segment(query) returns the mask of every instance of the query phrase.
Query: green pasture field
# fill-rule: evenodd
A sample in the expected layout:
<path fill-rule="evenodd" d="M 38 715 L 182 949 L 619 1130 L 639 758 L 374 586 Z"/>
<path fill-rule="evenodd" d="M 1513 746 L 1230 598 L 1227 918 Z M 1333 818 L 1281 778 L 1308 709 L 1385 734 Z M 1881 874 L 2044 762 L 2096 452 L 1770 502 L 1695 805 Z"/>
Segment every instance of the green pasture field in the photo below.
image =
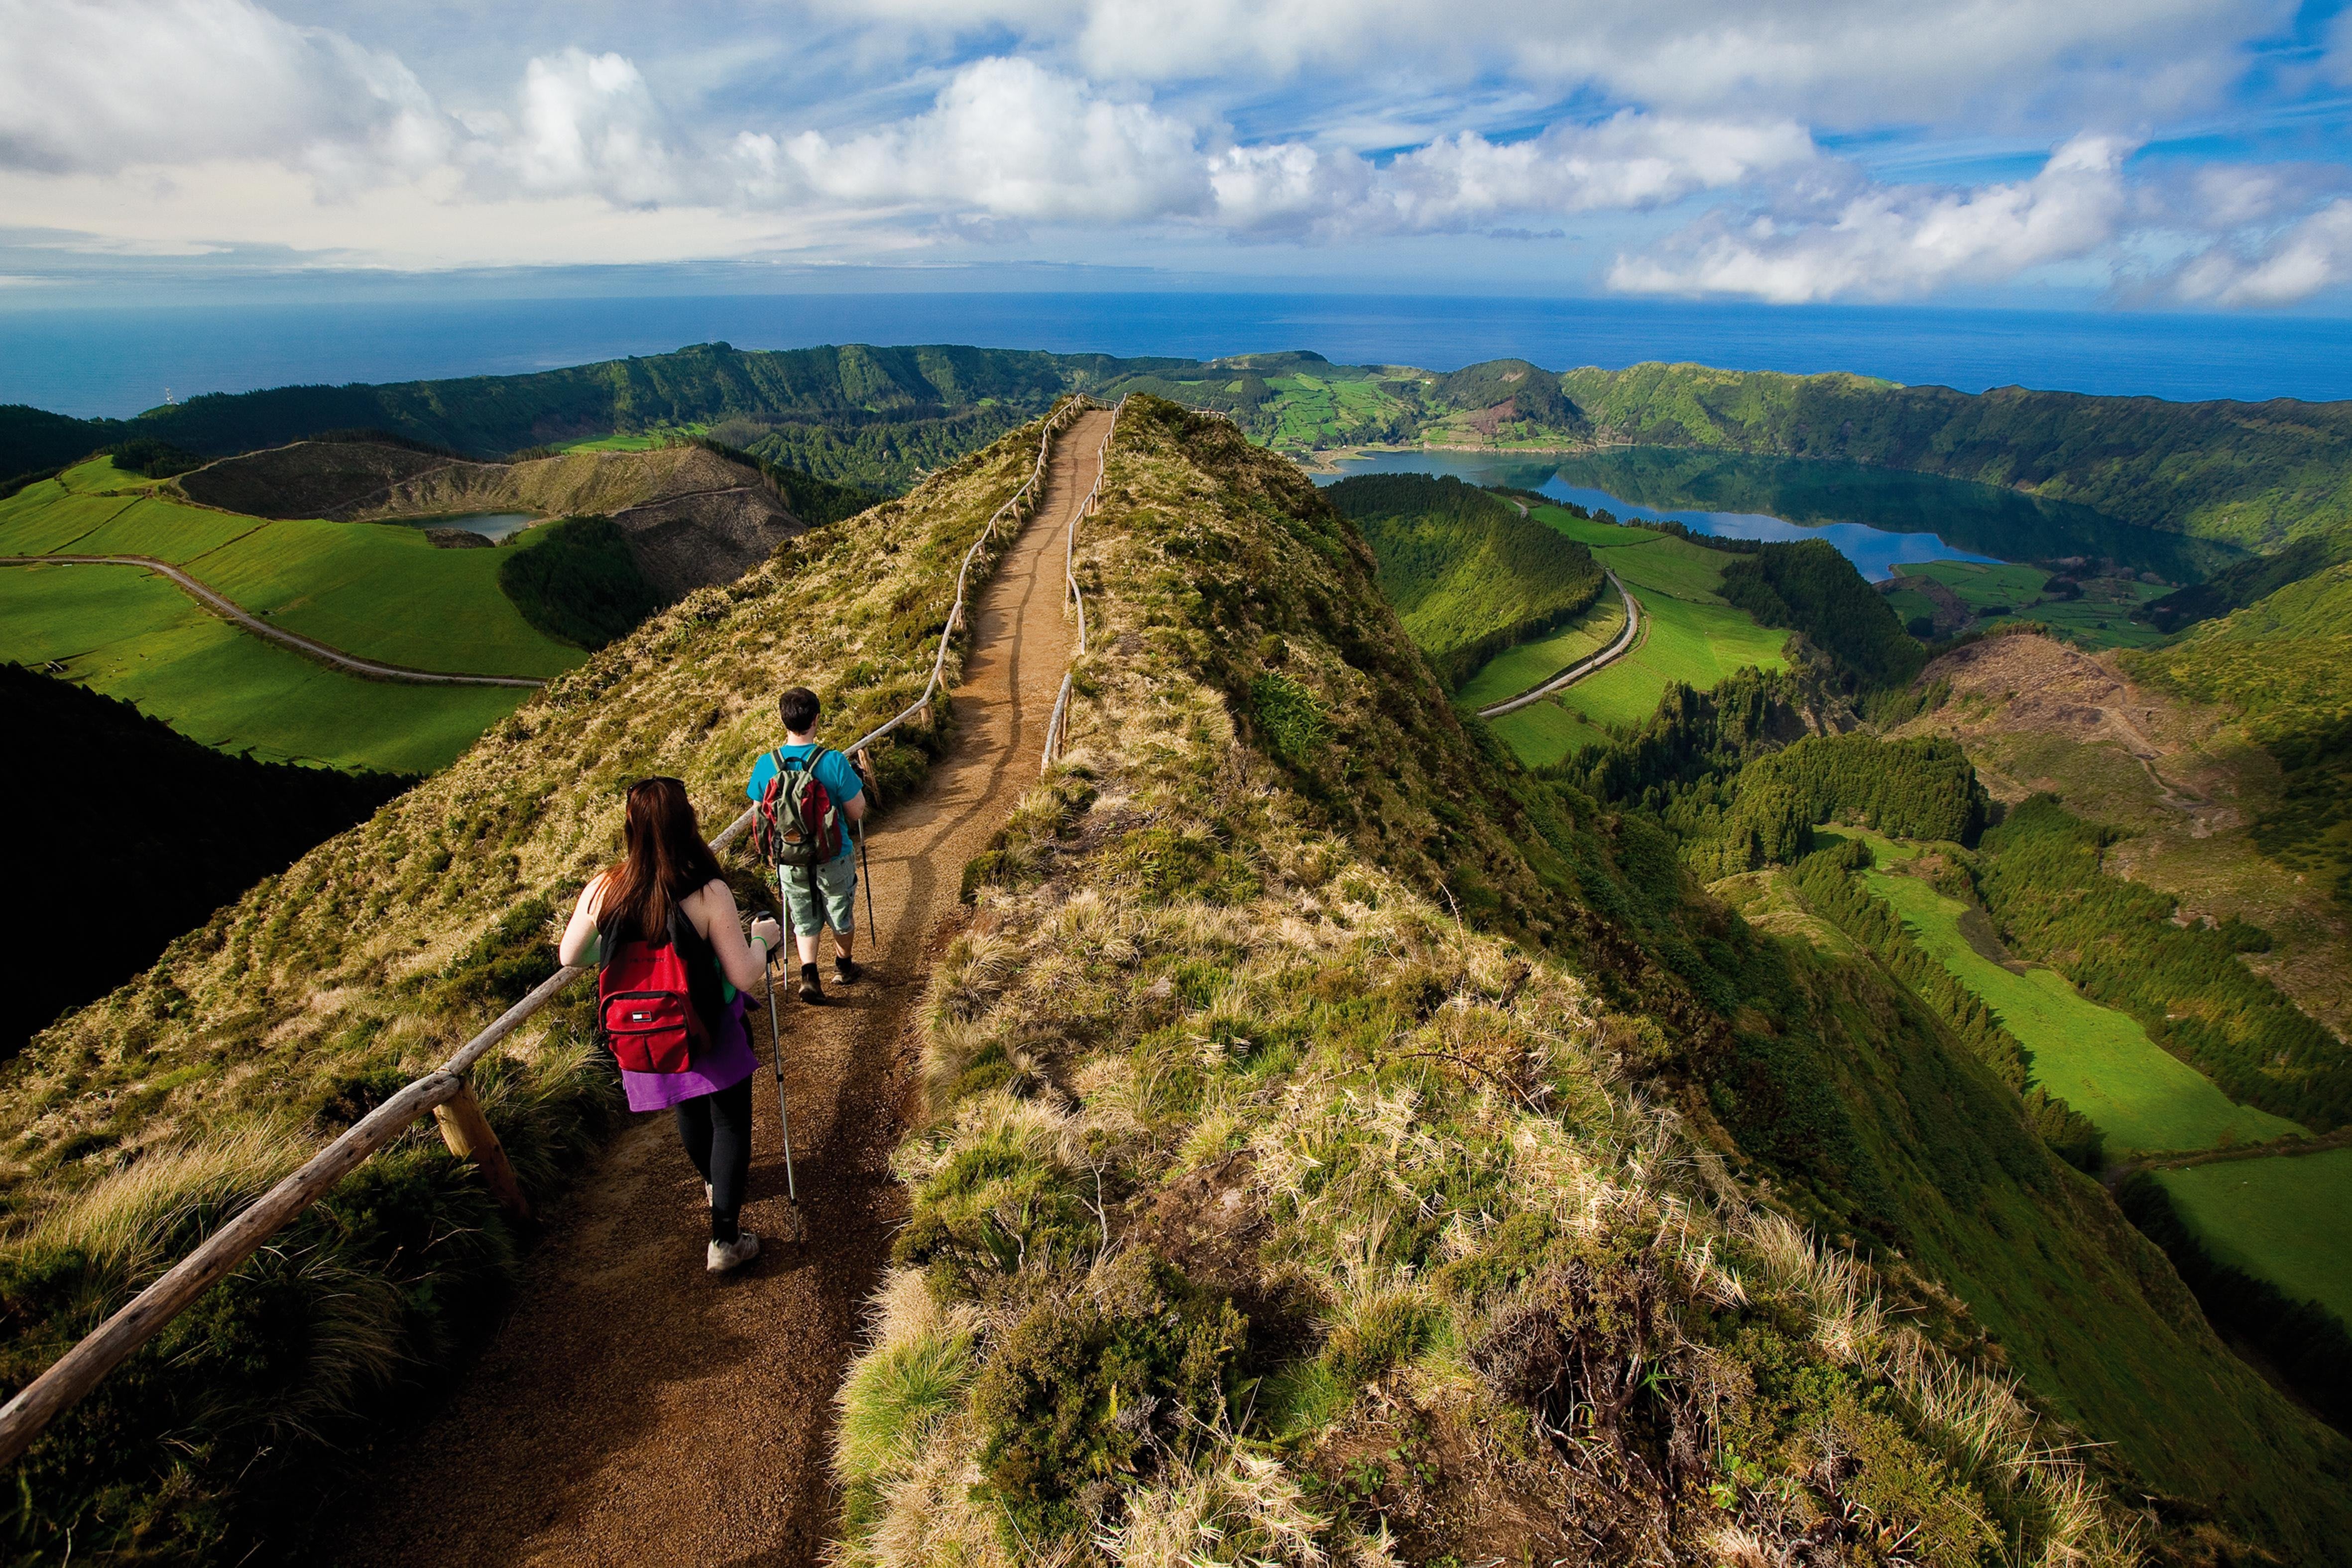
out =
<path fill-rule="evenodd" d="M 1974 612 L 1990 606 L 2003 605 L 2015 609 L 2041 596 L 2050 574 L 2040 568 L 2020 563 L 1990 564 L 1955 560 L 1939 560 L 1917 563 L 1904 563 L 1896 568 L 1897 575 L 1927 578 L 1941 582 Z"/>
<path fill-rule="evenodd" d="M 1592 549 L 1594 557 L 1636 590 L 1650 589 L 1690 601 L 1718 604 L 1722 569 L 1734 558 L 1668 534 L 1580 518 L 1563 509 L 1538 506 L 1528 515 Z"/>
<path fill-rule="evenodd" d="M 1624 614 L 1622 598 L 1604 584 L 1600 598 L 1568 625 L 1549 636 L 1512 647 L 1483 665 L 1455 695 L 1457 703 L 1475 707 L 1504 700 L 1539 684 L 1613 642 L 1622 626 Z"/>
<path fill-rule="evenodd" d="M 2076 643 L 2091 648 L 2154 646 L 2167 642 L 2167 635 L 2149 623 L 2130 620 L 2135 604 L 2163 596 L 2171 590 L 2155 585 L 2135 584 L 2136 599 L 2130 603 L 2099 602 L 2090 600 L 2045 601 L 2021 612 L 2023 619 L 2045 622 Z"/>
<path fill-rule="evenodd" d="M 0 554 L 137 554 L 170 561 L 253 612 L 353 654 L 431 671 L 551 676 L 581 662 L 583 653 L 532 629 L 498 585 L 499 550 L 439 550 L 414 526 L 302 520 L 273 521 L 205 508 L 146 494 L 88 495 L 49 480 L 0 504 Z M 83 464 L 60 478 L 86 480 L 109 463 Z M 505 549 L 532 548 L 528 539 Z"/>
<path fill-rule="evenodd" d="M 1742 611 L 1717 603 L 1696 603 L 1634 588 L 1648 623 L 1639 647 L 1551 699 L 1491 722 L 1524 761 L 1538 766 L 1557 761 L 1585 745 L 1607 739 L 1606 727 L 1635 725 L 1652 716 L 1669 682 L 1680 681 L 1696 689 L 1710 688 L 1742 667 L 1786 668 L 1782 651 L 1790 632 L 1759 626 Z"/>
<path fill-rule="evenodd" d="M 136 498 L 112 496 L 82 496 L 68 491 L 53 478 L 29 486 L 0 504 L 0 554 L 17 555 L 51 553 L 79 548 L 77 542 L 139 502 Z"/>
<path fill-rule="evenodd" d="M 2002 1018 L 2003 1023 L 2032 1054 L 2032 1080 L 2070 1104 L 2101 1128 L 2112 1155 L 2196 1150 L 2270 1140 L 2305 1131 L 2293 1122 L 2231 1102 L 2210 1081 L 2157 1045 L 2129 1015 L 2090 1002 L 2056 971 L 2039 967 L 2020 975 L 1984 956 L 1970 946 L 1958 923 L 1969 907 L 1914 877 L 1867 873 L 1868 886 L 1896 910 L 1925 949 Z M 1896 848 L 1887 859 L 1909 853 Z"/>
<path fill-rule="evenodd" d="M 1724 604 L 1717 592 L 1728 556 L 1658 531 L 1582 519 L 1559 507 L 1537 506 L 1529 516 L 1591 549 L 1595 558 L 1633 589 L 1649 622 L 1640 647 L 1552 699 L 1491 722 L 1499 735 L 1530 765 L 1555 763 L 1587 744 L 1604 741 L 1609 727 L 1638 724 L 1654 712 L 1669 682 L 1680 681 L 1697 689 L 1709 688 L 1744 666 L 1783 669 L 1787 632 L 1759 626 L 1744 612 Z M 1475 675 L 1469 687 L 1483 691 L 1490 671 L 1524 652 L 1514 648 Z"/>
<path fill-rule="evenodd" d="M 1952 560 L 1898 564 L 1896 576 L 1930 578 L 1946 585 L 1972 611 L 2005 605 L 2020 619 L 2044 622 L 2077 643 L 2090 648 L 2149 646 L 2165 641 L 2165 634 L 2147 623 L 2131 621 L 2130 613 L 2140 604 L 2171 592 L 2170 586 L 2142 583 L 2106 579 L 2093 580 L 2100 585 L 2077 601 L 2053 600 L 2037 603 L 2052 575 L 2039 568 L 2022 563 L 1990 564 Z M 1888 596 L 1902 619 L 1932 611 L 1924 595 L 1900 590 Z M 2119 591 L 2124 596 L 2120 601 L 2094 596 Z"/>
<path fill-rule="evenodd" d="M 0 658 L 37 667 L 57 661 L 71 677 L 109 695 L 129 700 L 200 742 L 268 759 L 420 773 L 438 770 L 467 750 L 478 736 L 531 695 L 519 688 L 418 686 L 363 680 L 337 673 L 240 631 L 199 608 L 176 587 L 139 567 L 75 566 L 0 568 Z"/>
<path fill-rule="evenodd" d="M 1883 595 L 1898 619 L 1906 624 L 1916 617 L 1934 618 L 1937 608 L 1933 601 L 1916 590 L 1900 589 Z"/>
<path fill-rule="evenodd" d="M 682 425 L 659 427 L 650 432 L 633 434 L 619 433 L 556 444 L 556 449 L 566 452 L 637 452 L 657 449 L 676 439 L 707 434 L 708 423 L 690 423 Z"/>
<path fill-rule="evenodd" d="M 1276 394 L 1276 425 L 1268 444 L 1277 448 L 1306 449 L 1332 444 L 1369 419 L 1385 418 L 1403 406 L 1373 382 L 1355 380 L 1331 381 L 1303 373 L 1269 378 L 1266 384 Z"/>
<path fill-rule="evenodd" d="M 148 488 L 161 482 L 138 473 L 123 471 L 116 467 L 110 456 L 100 456 L 76 465 L 58 475 L 58 480 L 65 489 L 79 495 Z"/>
<path fill-rule="evenodd" d="M 211 580 L 195 564 L 211 553 L 241 538 L 280 526 L 252 517 L 206 509 L 154 497 L 140 497 L 131 501 L 106 522 L 64 547 L 70 553 L 148 555 L 185 568 L 201 580 Z"/>
<path fill-rule="evenodd" d="M 420 669 L 466 673 L 552 676 L 582 662 L 585 654 L 530 627 L 497 582 L 506 549 L 535 548 L 531 541 L 495 549 L 440 550 L 417 528 L 397 524 L 277 521 L 187 565 L 193 574 L 258 615 L 346 652 Z"/>
<path fill-rule="evenodd" d="M 2352 1149 L 2336 1149 L 2315 1154 L 2218 1162 L 2156 1174 L 2201 1241 L 2218 1259 L 2274 1284 L 2292 1297 L 2318 1302 L 2341 1317 L 2352 1322 L 2352 1228 L 2344 1218 L 2352 1211 Z"/>

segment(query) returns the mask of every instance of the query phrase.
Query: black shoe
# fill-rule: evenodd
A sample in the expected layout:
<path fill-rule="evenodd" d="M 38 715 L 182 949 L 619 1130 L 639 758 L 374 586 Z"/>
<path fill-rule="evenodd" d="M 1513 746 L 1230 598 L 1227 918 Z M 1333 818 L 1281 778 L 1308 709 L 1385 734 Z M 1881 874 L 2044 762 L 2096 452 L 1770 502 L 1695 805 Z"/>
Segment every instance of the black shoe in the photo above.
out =
<path fill-rule="evenodd" d="M 844 984 L 855 983 L 862 977 L 862 967 L 850 957 L 836 956 L 834 963 L 837 979 Z"/>
<path fill-rule="evenodd" d="M 805 1004 L 823 1004 L 824 998 L 817 967 L 814 963 L 802 965 L 799 988 L 800 998 Z"/>

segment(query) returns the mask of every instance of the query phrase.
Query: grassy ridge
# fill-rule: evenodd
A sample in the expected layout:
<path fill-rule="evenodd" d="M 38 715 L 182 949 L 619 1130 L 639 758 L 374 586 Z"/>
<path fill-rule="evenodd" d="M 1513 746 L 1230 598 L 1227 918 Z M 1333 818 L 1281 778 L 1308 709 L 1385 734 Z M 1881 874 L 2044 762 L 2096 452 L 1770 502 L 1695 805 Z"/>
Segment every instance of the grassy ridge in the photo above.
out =
<path fill-rule="evenodd" d="M 912 1204 L 870 1347 L 849 1378 L 838 1448 L 851 1563 L 1098 1561 L 1552 1560 L 1602 1534 L 1696 1556 L 1761 1494 L 1789 1509 L 1760 1527 L 1775 1551 L 1801 1530 L 1859 1543 L 1836 1520 L 1848 1485 L 1933 1562 L 1966 1563 L 2012 1531 L 2037 1552 L 2056 1529 L 2049 1500 L 1957 1454 L 1954 1405 L 1931 1403 L 1902 1358 L 1980 1390 L 1940 1307 L 1890 1333 L 1881 1307 L 1812 1316 L 1837 1289 L 1875 1290 L 1840 1252 L 1782 1251 L 1796 1229 L 1719 1189 L 1710 1199 L 1667 1173 L 1712 1168 L 1705 1153 L 1633 1164 L 1625 1130 L 1644 1060 L 1712 1058 L 1724 1036 L 1596 905 L 1678 908 L 1677 882 L 1459 728 L 1338 517 L 1229 427 L 1131 402 L 1081 569 L 1100 592 L 1107 632 L 1081 671 L 1073 755 L 1019 810 L 989 857 L 972 926 L 946 953 L 924 1008 L 930 1122 L 899 1154 Z M 1704 1305 L 1688 1259 L 1702 1236 L 1741 1271 L 1745 1303 Z M 1823 1489 L 1800 1479 L 1825 1433 L 1854 1468 Z M 1572 1398 L 1586 1410 L 1573 1442 L 1550 1436 Z M 1647 1473 L 1673 1482 L 1622 1490 L 1598 1479 Z M 2072 1538 L 2089 1561 L 2118 1561 L 2106 1540 Z M 1617 1040 L 1622 1080 L 1590 1052 Z M 1699 1397 L 1698 1364 L 1727 1369 Z"/>
<path fill-rule="evenodd" d="M 1325 491 L 1329 503 L 1354 521 L 1381 563 L 1381 588 L 1445 684 L 1457 686 L 1503 650 L 1552 632 L 1592 606 L 1605 581 L 1589 551 L 1524 515 L 1519 507 L 1454 479 L 1415 475 L 1371 475 L 1343 480 Z"/>
<path fill-rule="evenodd" d="M 744 760 L 774 739 L 772 696 L 783 671 L 819 672 L 829 720 L 848 735 L 906 706 L 922 688 L 964 549 L 1034 462 L 1034 429 L 907 498 L 797 539 L 785 559 L 672 607 L 539 694 L 453 765 L 176 940 L 148 973 L 40 1035 L 5 1072 L 0 1193 L 15 1225 L 0 1253 L 0 1383 L 13 1389 L 266 1184 L 552 973 L 556 913 L 616 850 L 623 784 L 654 771 L 678 774 L 718 821 L 733 810 Z M 300 1561 L 325 1444 L 349 1443 L 387 1402 L 414 1405 L 420 1379 L 478 1339 L 516 1273 L 516 1238 L 467 1167 L 448 1156 L 427 1122 L 340 1185 L 323 1205 L 58 1422 L 19 1469 L 0 1531 L 16 1556 L 159 1563 L 236 1563 L 257 1549 Z M 476 1081 L 488 1113 L 530 1189 L 548 1194 L 617 1113 L 617 1086 L 588 1040 L 592 998 L 575 989 L 506 1041 Z M 890 796 L 921 777 L 941 732 L 918 724 L 876 754 Z M 804 613 L 811 592 L 833 608 L 821 619 Z"/>

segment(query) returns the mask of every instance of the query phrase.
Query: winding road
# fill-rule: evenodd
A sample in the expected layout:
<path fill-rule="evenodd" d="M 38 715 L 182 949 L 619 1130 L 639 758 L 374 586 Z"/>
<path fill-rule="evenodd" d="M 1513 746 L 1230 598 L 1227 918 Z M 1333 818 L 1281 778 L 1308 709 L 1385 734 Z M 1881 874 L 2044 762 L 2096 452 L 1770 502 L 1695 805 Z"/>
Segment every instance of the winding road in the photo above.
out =
<path fill-rule="evenodd" d="M 744 1225 L 769 1243 L 740 1276 L 713 1277 L 703 1270 L 703 1193 L 667 1114 L 636 1118 L 583 1179 L 536 1249 L 511 1316 L 442 1411 L 369 1457 L 367 1479 L 317 1556 L 338 1563 L 471 1565 L 641 1564 L 793 1568 L 820 1563 L 839 1506 L 828 1467 L 836 1392 L 859 1337 L 859 1321 L 905 1209 L 888 1165 L 916 1090 L 917 1015 L 935 958 L 960 925 L 961 874 L 1037 778 L 1052 707 L 1076 642 L 1065 608 L 1064 530 L 1095 483 L 1113 414 L 1085 413 L 1055 443 L 1040 502 L 975 602 L 970 658 L 953 700 L 952 747 L 908 798 L 887 802 L 871 843 L 870 883 L 882 933 L 859 984 L 828 988 L 829 1006 L 782 1003 L 783 1069 L 807 1240 L 793 1245 L 773 1079 L 764 1065 L 754 1076 L 755 1147 Z M 753 1015 L 756 1049 L 770 1051 L 768 1020 Z"/>
<path fill-rule="evenodd" d="M 542 679 L 515 676 L 428 672 L 367 660 L 264 622 L 182 570 L 158 559 L 136 555 L 55 554 L 0 557 L 0 566 L 72 564 L 128 566 L 144 569 L 168 579 L 207 610 L 264 639 L 284 646 L 333 668 L 372 679 L 423 685 L 514 687 L 534 690 L 546 685 Z"/>
<path fill-rule="evenodd" d="M 1635 644 L 1643 624 L 1640 605 L 1612 570 L 1603 568 L 1609 581 L 1619 591 L 1625 609 L 1625 621 L 1618 638 L 1608 647 L 1571 665 L 1535 687 L 1499 703 L 1476 710 L 1478 717 L 1489 720 L 1529 706 L 1572 685 L 1622 656 Z"/>

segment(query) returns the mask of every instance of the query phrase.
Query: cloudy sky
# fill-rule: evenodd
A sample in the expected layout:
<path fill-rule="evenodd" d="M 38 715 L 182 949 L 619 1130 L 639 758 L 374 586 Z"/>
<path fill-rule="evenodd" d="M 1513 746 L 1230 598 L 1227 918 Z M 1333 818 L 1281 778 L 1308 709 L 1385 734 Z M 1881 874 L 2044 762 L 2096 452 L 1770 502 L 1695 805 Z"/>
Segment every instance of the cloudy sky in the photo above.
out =
<path fill-rule="evenodd" d="M 2352 310 L 2352 16 L 2276 0 L 799 0 L 472 5 L 451 0 L 0 0 L 0 276 L 19 290 L 285 274 L 526 279 L 535 267 L 880 281 L 1109 280 L 1821 301 L 2103 301 L 2161 308 Z"/>

